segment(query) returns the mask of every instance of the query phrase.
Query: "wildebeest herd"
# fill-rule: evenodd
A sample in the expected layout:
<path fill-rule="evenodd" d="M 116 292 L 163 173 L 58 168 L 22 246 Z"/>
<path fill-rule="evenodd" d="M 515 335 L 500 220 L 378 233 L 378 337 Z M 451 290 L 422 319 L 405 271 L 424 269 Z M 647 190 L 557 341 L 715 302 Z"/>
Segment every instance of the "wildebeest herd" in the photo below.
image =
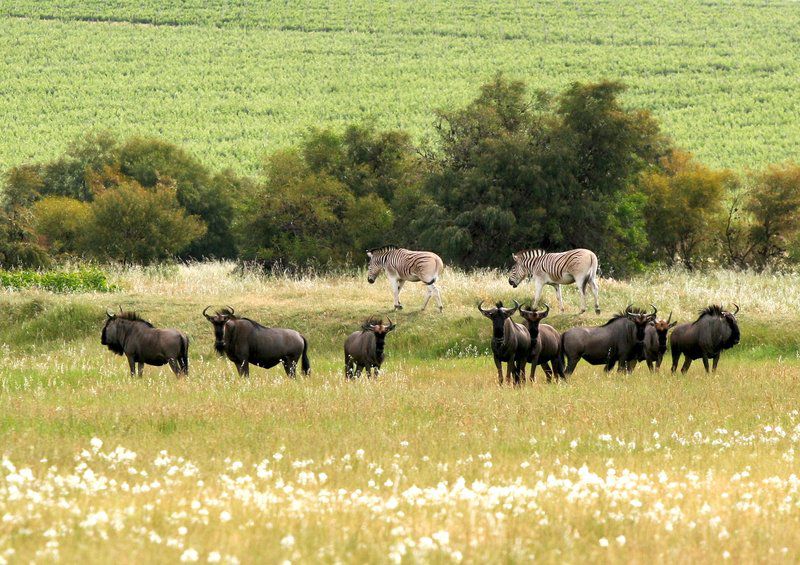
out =
<path fill-rule="evenodd" d="M 677 325 L 670 314 L 666 320 L 658 318 L 656 306 L 649 311 L 629 306 L 599 327 L 572 327 L 561 334 L 552 326 L 541 322 L 549 315 L 550 307 L 538 311 L 537 306 L 543 285 L 554 285 L 562 312 L 560 284 L 577 283 L 581 296 L 581 313 L 585 312 L 585 288 L 592 287 L 598 314 L 597 259 L 591 251 L 578 249 L 561 253 L 525 252 L 514 254 L 515 263 L 508 281 L 514 288 L 526 277 L 535 281 L 535 298 L 527 309 L 516 302 L 511 308 L 498 301 L 493 308 L 484 308 L 481 300 L 478 311 L 492 321 L 491 347 L 499 382 L 518 385 L 526 381 L 526 366 L 531 364 L 529 379 L 534 381 L 536 366 L 542 366 L 548 382 L 554 377 L 561 380 L 572 374 L 580 360 L 596 365 L 603 365 L 605 370 L 631 371 L 643 360 L 652 372 L 659 369 L 667 348 L 668 331 L 673 373 L 684 355 L 682 374 L 688 370 L 693 360 L 702 359 L 707 373 L 712 360 L 712 370 L 716 370 L 721 352 L 736 345 L 741 338 L 737 321 L 738 306 L 731 312 L 716 304 L 703 309 L 696 321 Z M 266 327 L 249 318 L 237 316 L 233 308 L 227 307 L 208 315 L 209 305 L 201 313 L 213 326 L 215 351 L 233 361 L 240 376 L 248 376 L 251 364 L 267 369 L 281 364 L 288 376 L 295 377 L 298 365 L 305 376 L 310 370 L 307 339 L 296 330 Z M 131 375 L 142 375 L 143 364 L 159 366 L 168 364 L 177 376 L 188 375 L 188 337 L 180 330 L 156 328 L 133 312 L 116 313 L 108 312 L 100 342 L 113 352 L 127 357 Z M 429 287 L 422 309 L 434 295 L 441 312 L 443 307 L 439 290 L 435 285 L 443 269 L 443 261 L 435 253 L 409 251 L 391 245 L 367 251 L 369 260 L 368 281 L 372 284 L 381 270 L 385 270 L 392 286 L 396 309 L 400 309 L 399 292 L 405 281 L 421 281 Z M 348 336 L 344 345 L 345 378 L 356 379 L 364 369 L 368 377 L 377 376 L 383 362 L 386 336 L 397 327 L 394 322 L 373 317 L 362 323 L 359 329 Z M 522 317 L 521 324 L 512 319 L 516 312 Z M 501 364 L 506 363 L 505 377 Z"/>

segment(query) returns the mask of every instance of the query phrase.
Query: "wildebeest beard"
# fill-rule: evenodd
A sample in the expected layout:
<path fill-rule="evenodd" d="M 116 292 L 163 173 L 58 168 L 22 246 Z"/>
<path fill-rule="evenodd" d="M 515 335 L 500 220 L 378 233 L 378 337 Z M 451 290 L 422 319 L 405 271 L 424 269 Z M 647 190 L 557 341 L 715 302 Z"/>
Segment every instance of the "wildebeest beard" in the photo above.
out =
<path fill-rule="evenodd" d="M 215 335 L 215 339 L 214 348 L 218 355 L 222 355 L 225 353 L 224 336 L 224 326 L 215 324 L 214 327 Z"/>
<path fill-rule="evenodd" d="M 107 326 L 104 326 L 101 337 L 101 344 L 106 345 L 109 350 L 116 354 L 120 356 L 124 354 L 124 350 L 122 346 L 119 342 L 109 342 L 107 339 Z"/>

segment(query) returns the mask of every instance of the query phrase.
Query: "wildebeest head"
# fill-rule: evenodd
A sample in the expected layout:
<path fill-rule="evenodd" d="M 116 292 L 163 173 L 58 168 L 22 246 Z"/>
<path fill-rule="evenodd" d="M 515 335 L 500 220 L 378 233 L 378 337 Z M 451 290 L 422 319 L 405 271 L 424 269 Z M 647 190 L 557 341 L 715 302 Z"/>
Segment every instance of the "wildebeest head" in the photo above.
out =
<path fill-rule="evenodd" d="M 539 331 L 539 323 L 548 316 L 550 308 L 548 304 L 545 304 L 545 311 L 534 311 L 530 305 L 527 309 L 520 307 L 519 312 L 523 319 L 525 319 L 528 323 L 528 327 L 532 343 L 536 341 Z"/>
<path fill-rule="evenodd" d="M 673 322 L 671 320 L 672 312 L 670 312 L 667 320 L 661 319 L 654 320 L 654 327 L 658 338 L 659 350 L 662 353 L 666 351 L 667 343 L 667 336 L 669 329 L 673 328 L 677 323 L 677 321 Z"/>
<path fill-rule="evenodd" d="M 723 319 L 727 322 L 731 330 L 731 335 L 727 342 L 722 346 L 726 349 L 731 348 L 740 342 L 740 333 L 736 316 L 740 308 L 734 302 L 735 311 L 731 312 L 723 311 L 722 314 Z"/>
<path fill-rule="evenodd" d="M 362 324 L 362 330 L 374 333 L 376 341 L 376 348 L 378 352 L 382 352 L 387 334 L 396 328 L 396 324 L 387 317 L 389 324 L 384 324 L 382 318 L 370 318 Z"/>
<path fill-rule="evenodd" d="M 394 245 L 386 245 L 381 247 L 366 250 L 366 253 L 369 260 L 368 269 L 368 274 L 367 278 L 369 283 L 373 284 L 384 267 L 385 257 L 387 252 L 398 248 Z"/>
<path fill-rule="evenodd" d="M 150 323 L 144 320 L 135 312 L 123 312 L 120 306 L 120 314 L 113 314 L 107 310 L 106 314 L 107 318 L 101 333 L 101 344 L 107 346 L 108 349 L 118 355 L 124 355 L 124 350 L 123 345 L 126 331 L 125 324 L 129 322 L 141 322 L 149 327 L 153 327 Z"/>
<path fill-rule="evenodd" d="M 643 342 L 645 337 L 645 331 L 649 323 L 655 320 L 657 312 L 657 308 L 652 304 L 653 311 L 649 313 L 641 309 L 632 307 L 632 305 L 628 305 L 624 312 L 624 316 L 635 324 L 636 328 L 636 342 Z"/>
<path fill-rule="evenodd" d="M 214 347 L 217 353 L 221 356 L 224 352 L 224 328 L 227 321 L 231 319 L 236 319 L 233 308 L 229 307 L 224 308 L 215 312 L 213 316 L 206 314 L 210 306 L 207 306 L 203 312 L 204 317 L 213 325 L 215 337 L 215 342 Z"/>
<path fill-rule="evenodd" d="M 515 300 L 515 308 L 504 308 L 502 301 L 498 301 L 494 308 L 484 310 L 482 307 L 483 301 L 478 304 L 478 308 L 481 313 L 492 321 L 494 338 L 501 339 L 504 335 L 504 328 L 505 320 L 511 317 L 520 307 L 519 303 Z"/>

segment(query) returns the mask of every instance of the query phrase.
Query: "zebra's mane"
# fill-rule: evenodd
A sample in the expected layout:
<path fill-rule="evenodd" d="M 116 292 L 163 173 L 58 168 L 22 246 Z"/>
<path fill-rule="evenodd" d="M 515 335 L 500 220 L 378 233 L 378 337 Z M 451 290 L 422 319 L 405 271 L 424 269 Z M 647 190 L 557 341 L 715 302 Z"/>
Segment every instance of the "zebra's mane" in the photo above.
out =
<path fill-rule="evenodd" d="M 534 258 L 542 256 L 548 253 L 541 249 L 527 249 L 518 252 L 514 254 L 522 258 Z"/>
<path fill-rule="evenodd" d="M 149 322 L 140 317 L 135 311 L 126 311 L 118 314 L 115 317 L 119 319 L 123 319 L 129 321 L 140 322 L 151 328 L 155 327 Z"/>
<path fill-rule="evenodd" d="M 368 253 L 377 253 L 394 250 L 399 249 L 401 248 L 396 245 L 392 244 L 388 244 L 386 245 L 385 245 L 370 249 L 367 249 Z"/>
<path fill-rule="evenodd" d="M 693 324 L 696 323 L 705 316 L 722 316 L 724 311 L 722 305 L 709 305 L 709 306 L 699 311 L 699 315 L 697 319 Z"/>

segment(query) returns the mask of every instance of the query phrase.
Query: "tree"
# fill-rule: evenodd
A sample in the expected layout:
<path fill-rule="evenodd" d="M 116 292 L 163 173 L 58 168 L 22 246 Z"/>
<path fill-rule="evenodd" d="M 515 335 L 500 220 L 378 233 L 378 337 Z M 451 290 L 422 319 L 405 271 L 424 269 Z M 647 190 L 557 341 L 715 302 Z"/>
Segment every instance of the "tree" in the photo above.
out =
<path fill-rule="evenodd" d="M 205 226 L 197 217 L 188 215 L 178 202 L 174 185 L 158 183 L 150 190 L 130 180 L 116 188 L 108 190 L 97 196 L 91 207 L 91 217 L 86 229 L 86 243 L 88 252 L 98 258 L 116 260 L 125 263 L 145 264 L 174 257 L 205 234 Z"/>
<path fill-rule="evenodd" d="M 652 257 L 669 263 L 679 261 L 692 270 L 703 257 L 708 257 L 721 229 L 724 198 L 735 185 L 736 177 L 728 171 L 716 171 L 697 163 L 689 152 L 675 151 L 660 161 L 660 166 L 642 174 L 638 183 L 639 189 L 646 199 L 643 210 L 645 223 Z"/>
<path fill-rule="evenodd" d="M 56 254 L 71 254 L 80 253 L 83 249 L 84 231 L 90 220 L 92 213 L 90 204 L 68 197 L 55 196 L 45 198 L 35 203 L 31 209 L 33 216 L 33 225 L 40 238 L 51 253 Z"/>

